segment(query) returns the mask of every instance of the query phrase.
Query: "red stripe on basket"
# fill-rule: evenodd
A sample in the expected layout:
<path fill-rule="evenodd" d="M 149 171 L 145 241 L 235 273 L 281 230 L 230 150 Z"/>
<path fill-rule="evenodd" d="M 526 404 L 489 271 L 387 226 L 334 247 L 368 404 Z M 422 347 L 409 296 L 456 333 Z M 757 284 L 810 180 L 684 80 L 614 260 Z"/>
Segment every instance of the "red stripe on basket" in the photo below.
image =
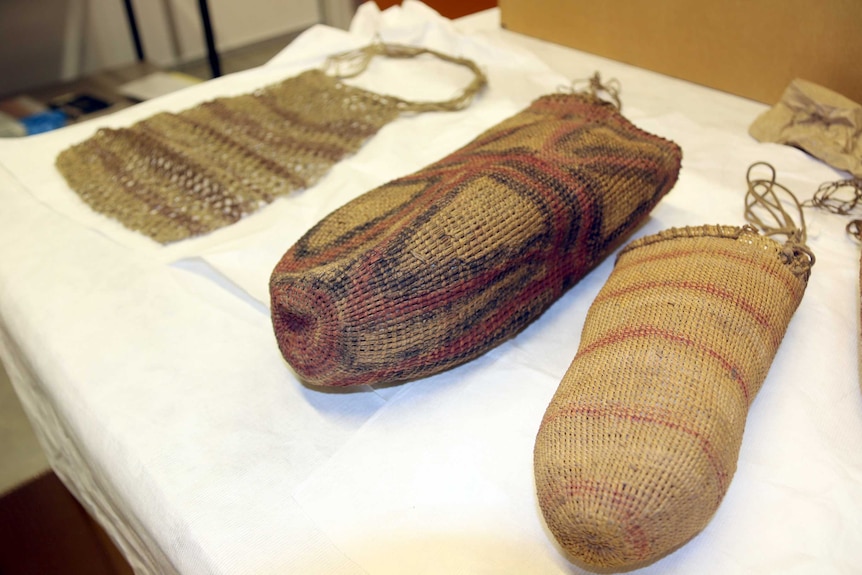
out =
<path fill-rule="evenodd" d="M 542 426 L 561 417 L 568 417 L 580 415 L 597 418 L 611 417 L 630 421 L 634 423 L 645 423 L 659 425 L 685 434 L 695 439 L 712 467 L 720 489 L 716 503 L 717 507 L 727 487 L 728 481 L 728 473 L 721 464 L 710 440 L 698 430 L 670 417 L 664 417 L 658 414 L 618 404 L 601 405 L 579 404 L 572 403 L 544 416 Z"/>
<path fill-rule="evenodd" d="M 732 251 L 712 248 L 697 248 L 695 249 L 681 250 L 638 257 L 632 252 L 623 255 L 624 261 L 619 261 L 615 268 L 621 270 L 651 262 L 660 261 L 680 257 L 705 255 L 719 255 L 753 266 L 782 283 L 790 294 L 795 297 L 800 297 L 800 286 L 783 274 L 778 274 L 774 267 L 755 262 L 750 259 Z"/>
<path fill-rule="evenodd" d="M 757 323 L 771 331 L 771 326 L 766 315 L 758 311 L 756 307 L 744 299 L 726 290 L 721 289 L 712 284 L 675 280 L 667 280 L 665 281 L 648 281 L 603 294 L 599 294 L 595 300 L 597 302 L 618 297 L 640 291 L 663 287 L 667 287 L 691 290 L 706 293 L 734 304 L 753 317 Z"/>
<path fill-rule="evenodd" d="M 649 325 L 640 325 L 613 332 L 579 350 L 575 359 L 593 352 L 604 347 L 631 339 L 642 337 L 654 337 L 686 345 L 695 348 L 716 360 L 729 372 L 730 378 L 738 382 L 747 404 L 750 403 L 748 384 L 743 378 L 741 370 L 733 363 L 713 349 L 703 344 L 683 335 Z"/>

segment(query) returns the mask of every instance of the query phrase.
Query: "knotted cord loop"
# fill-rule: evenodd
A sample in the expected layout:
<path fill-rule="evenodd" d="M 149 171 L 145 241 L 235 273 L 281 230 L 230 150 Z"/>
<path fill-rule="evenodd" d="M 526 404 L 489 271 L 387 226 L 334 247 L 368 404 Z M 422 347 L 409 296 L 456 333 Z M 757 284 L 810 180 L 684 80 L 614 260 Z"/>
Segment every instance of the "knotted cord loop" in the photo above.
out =
<path fill-rule="evenodd" d="M 807 240 L 806 226 L 802 206 L 794 194 L 786 187 L 776 181 L 776 171 L 771 164 L 764 162 L 757 162 L 748 167 L 747 176 L 748 190 L 745 197 L 745 216 L 746 220 L 757 227 L 767 236 L 778 235 L 786 235 L 790 243 L 805 244 Z M 799 226 L 784 207 L 775 189 L 783 192 L 790 198 L 797 209 L 799 220 Z M 752 178 L 752 171 L 759 166 L 764 166 L 770 170 L 770 177 L 766 179 Z M 758 213 L 757 207 L 773 220 L 774 225 L 768 224 Z"/>
<path fill-rule="evenodd" d="M 858 207 L 862 207 L 862 179 L 856 178 L 823 183 L 817 190 L 812 198 L 803 203 L 803 207 L 816 207 L 840 215 L 850 215 Z M 846 197 L 849 190 L 852 197 Z"/>
<path fill-rule="evenodd" d="M 787 239 L 781 251 L 781 257 L 790 265 L 806 269 L 814 265 L 815 257 L 813 253 L 807 246 L 807 232 L 802 205 L 789 189 L 776 181 L 776 172 L 774 167 L 766 162 L 756 162 L 749 166 L 746 176 L 748 188 L 745 198 L 745 219 L 767 236 L 784 235 Z M 795 205 L 799 221 L 798 225 L 784 206 L 776 190 L 782 192 L 792 200 L 792 204 Z M 768 179 L 753 178 L 752 172 L 758 166 L 769 168 L 770 174 Z M 764 218 L 759 214 L 764 212 Z"/>
<path fill-rule="evenodd" d="M 473 80 L 454 98 L 438 102 L 422 102 L 412 101 L 392 96 L 386 96 L 394 101 L 400 110 L 407 112 L 457 111 L 467 106 L 473 98 L 487 83 L 487 78 L 473 60 L 453 56 L 427 48 L 387 43 L 378 40 L 362 48 L 330 56 L 325 63 L 325 70 L 338 79 L 347 79 L 354 78 L 366 71 L 372 59 L 378 56 L 396 59 L 414 58 L 424 54 L 429 54 L 447 62 L 466 67 L 473 73 Z"/>
<path fill-rule="evenodd" d="M 862 179 L 858 178 L 840 180 L 822 183 L 811 199 L 803 203 L 803 207 L 816 207 L 838 215 L 858 215 L 857 207 L 862 207 Z M 846 224 L 845 231 L 856 240 L 862 243 L 862 220 L 855 219 Z"/>

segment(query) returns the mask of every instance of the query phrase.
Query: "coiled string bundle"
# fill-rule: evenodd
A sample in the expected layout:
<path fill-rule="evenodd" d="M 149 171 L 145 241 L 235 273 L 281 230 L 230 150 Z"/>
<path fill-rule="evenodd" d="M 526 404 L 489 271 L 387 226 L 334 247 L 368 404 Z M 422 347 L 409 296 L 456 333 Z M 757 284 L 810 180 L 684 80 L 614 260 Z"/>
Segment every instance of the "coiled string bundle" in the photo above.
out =
<path fill-rule="evenodd" d="M 799 265 L 799 254 L 805 254 L 809 261 L 801 264 L 809 268 L 814 264 L 816 259 L 813 253 L 807 246 L 807 228 L 802 204 L 791 190 L 776 181 L 776 169 L 768 162 L 755 162 L 749 166 L 746 175 L 748 188 L 745 198 L 744 218 L 766 236 L 783 235 L 787 237 L 782 254 L 786 264 Z M 798 224 L 784 206 L 779 194 L 785 196 L 796 209 Z M 752 172 L 759 167 L 766 167 L 770 173 L 769 178 L 754 178 Z"/>
<path fill-rule="evenodd" d="M 849 216 L 862 215 L 862 179 L 855 178 L 822 183 L 810 201 L 806 201 L 802 206 L 819 208 L 835 214 Z M 856 218 L 849 222 L 845 228 L 849 235 L 862 243 L 862 219 Z"/>

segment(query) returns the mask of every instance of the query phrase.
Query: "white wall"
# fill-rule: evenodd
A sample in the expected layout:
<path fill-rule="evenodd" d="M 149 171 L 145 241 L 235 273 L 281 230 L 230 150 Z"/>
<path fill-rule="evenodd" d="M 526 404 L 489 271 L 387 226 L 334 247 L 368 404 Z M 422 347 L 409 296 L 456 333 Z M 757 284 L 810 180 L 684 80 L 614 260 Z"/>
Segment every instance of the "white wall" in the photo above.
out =
<path fill-rule="evenodd" d="M 218 49 L 223 50 L 235 48 L 307 27 L 321 20 L 317 0 L 209 0 L 210 13 Z M 159 65 L 167 65 L 200 57 L 206 53 L 197 0 L 137 0 L 135 4 L 140 23 L 145 49 L 149 60 Z M 118 4 L 120 0 L 108 0 Z"/>
<path fill-rule="evenodd" d="M 134 62 L 135 54 L 122 0 L 0 0 L 0 96 Z M 218 50 L 223 51 L 297 30 L 321 21 L 318 0 L 208 0 Z M 147 59 L 162 67 L 204 56 L 205 48 L 197 0 L 135 0 L 136 14 Z"/>

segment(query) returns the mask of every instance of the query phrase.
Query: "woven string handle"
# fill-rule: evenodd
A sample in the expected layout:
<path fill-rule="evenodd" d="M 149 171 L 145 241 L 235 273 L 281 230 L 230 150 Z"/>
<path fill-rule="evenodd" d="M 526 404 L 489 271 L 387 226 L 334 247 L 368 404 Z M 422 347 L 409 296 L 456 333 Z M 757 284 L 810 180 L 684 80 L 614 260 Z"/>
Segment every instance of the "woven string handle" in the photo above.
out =
<path fill-rule="evenodd" d="M 862 207 L 862 179 L 857 178 L 822 183 L 812 198 L 803 203 L 803 207 L 816 207 L 838 215 L 856 216 L 860 212 L 857 208 Z M 862 243 L 862 220 L 857 218 L 849 222 L 845 228 L 848 234 Z"/>
<path fill-rule="evenodd" d="M 749 166 L 746 176 L 748 188 L 745 198 L 745 219 L 766 236 L 783 235 L 787 237 L 783 252 L 790 265 L 801 265 L 809 268 L 815 264 L 815 256 L 807 246 L 807 230 L 803 210 L 803 206 L 789 189 L 776 181 L 776 170 L 771 164 L 764 162 L 755 162 Z M 798 224 L 784 206 L 778 192 L 782 192 L 796 209 Z M 769 178 L 754 178 L 752 172 L 759 167 L 766 167 L 770 173 Z M 800 255 L 807 256 L 802 258 L 800 263 Z"/>
<path fill-rule="evenodd" d="M 419 102 L 407 100 L 388 95 L 402 112 L 456 111 L 466 107 L 487 82 L 486 76 L 472 60 L 449 55 L 431 49 L 404 45 L 375 42 L 363 48 L 330 56 L 325 64 L 327 69 L 334 69 L 333 76 L 340 79 L 354 78 L 366 71 L 372 59 L 378 56 L 397 59 L 414 58 L 424 54 L 432 55 L 444 61 L 465 67 L 473 73 L 473 79 L 462 91 L 460 95 L 448 100 L 437 102 Z M 345 66 L 348 71 L 343 71 Z"/>

